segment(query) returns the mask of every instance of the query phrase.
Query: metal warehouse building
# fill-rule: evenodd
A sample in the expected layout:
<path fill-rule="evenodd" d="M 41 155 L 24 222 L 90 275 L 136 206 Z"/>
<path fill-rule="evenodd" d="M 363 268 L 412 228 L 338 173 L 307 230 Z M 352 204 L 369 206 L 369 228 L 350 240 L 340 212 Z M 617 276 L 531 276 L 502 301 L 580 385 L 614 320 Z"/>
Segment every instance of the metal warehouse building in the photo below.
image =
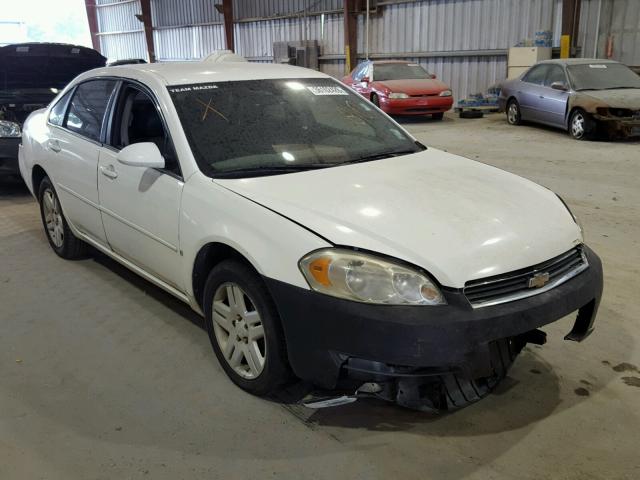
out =
<path fill-rule="evenodd" d="M 562 0 L 382 0 L 370 2 L 369 29 L 364 12 L 357 15 L 357 57 L 363 59 L 368 49 L 370 59 L 400 58 L 419 63 L 451 85 L 458 99 L 484 89 L 506 77 L 508 49 L 523 39 L 532 39 L 538 31 L 553 31 L 553 47 L 559 47 L 562 30 Z M 95 46 L 109 59 L 148 58 L 143 23 L 136 17 L 148 3 L 156 61 L 198 60 L 215 50 L 225 48 L 224 18 L 212 0 L 98 0 L 96 6 L 87 6 L 94 19 Z M 338 0 L 232 0 L 235 52 L 254 62 L 273 62 L 273 43 L 283 41 L 316 40 L 320 46 L 319 69 L 338 78 L 345 73 L 345 44 L 344 13 L 350 2 Z M 602 56 L 610 47 L 614 58 L 631 65 L 640 65 L 640 1 L 616 0 L 615 10 L 612 0 L 584 0 L 576 13 L 580 18 L 578 33 L 575 39 L 576 54 L 584 56 Z M 616 34 L 617 44 L 610 45 L 611 34 Z"/>

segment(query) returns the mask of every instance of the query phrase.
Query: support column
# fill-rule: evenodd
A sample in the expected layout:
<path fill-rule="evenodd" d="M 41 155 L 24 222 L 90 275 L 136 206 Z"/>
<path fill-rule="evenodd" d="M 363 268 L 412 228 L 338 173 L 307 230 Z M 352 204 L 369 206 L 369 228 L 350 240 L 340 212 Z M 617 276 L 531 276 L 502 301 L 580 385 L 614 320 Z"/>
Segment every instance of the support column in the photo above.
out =
<path fill-rule="evenodd" d="M 142 15 L 141 15 L 144 28 L 145 37 L 146 41 L 149 60 L 150 64 L 156 62 L 155 48 L 153 36 L 153 30 L 151 10 L 150 0 L 140 0 Z"/>
<path fill-rule="evenodd" d="M 561 49 L 561 58 L 575 57 L 576 53 L 577 41 L 579 30 L 581 4 L 581 0 L 563 0 L 562 7 L 562 26 Z"/>
<path fill-rule="evenodd" d="M 345 49 L 345 73 L 350 73 L 357 63 L 357 16 L 359 1 L 357 0 L 344 0 L 344 27 L 345 37 L 344 41 Z"/>
<path fill-rule="evenodd" d="M 100 41 L 97 35 L 99 33 L 96 2 L 95 0 L 85 0 L 85 4 L 91 38 L 93 48 L 99 52 L 101 52 Z"/>
<path fill-rule="evenodd" d="M 226 44 L 226 48 L 231 51 L 235 52 L 234 35 L 233 10 L 233 0 L 223 0 L 223 8 L 224 24 Z"/>

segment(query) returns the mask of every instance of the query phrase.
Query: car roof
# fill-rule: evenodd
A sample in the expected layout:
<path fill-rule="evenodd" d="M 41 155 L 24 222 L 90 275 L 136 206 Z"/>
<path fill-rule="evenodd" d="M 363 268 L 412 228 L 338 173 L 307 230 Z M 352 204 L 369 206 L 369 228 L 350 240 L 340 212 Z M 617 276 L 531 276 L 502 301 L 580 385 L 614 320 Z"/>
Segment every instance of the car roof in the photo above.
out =
<path fill-rule="evenodd" d="M 195 62 L 177 62 L 138 64 L 132 64 L 107 67 L 93 70 L 84 75 L 84 79 L 96 76 L 116 76 L 141 78 L 148 77 L 153 77 L 168 85 L 182 85 L 212 82 L 291 78 L 331 78 L 327 75 L 310 69 L 292 66 L 267 63 L 225 62 L 220 63 L 201 61 Z"/>
<path fill-rule="evenodd" d="M 620 63 L 613 60 L 605 59 L 583 58 L 569 58 L 565 59 L 557 59 L 545 60 L 538 63 L 545 64 L 573 65 L 592 64 L 596 63 L 599 64 Z"/>

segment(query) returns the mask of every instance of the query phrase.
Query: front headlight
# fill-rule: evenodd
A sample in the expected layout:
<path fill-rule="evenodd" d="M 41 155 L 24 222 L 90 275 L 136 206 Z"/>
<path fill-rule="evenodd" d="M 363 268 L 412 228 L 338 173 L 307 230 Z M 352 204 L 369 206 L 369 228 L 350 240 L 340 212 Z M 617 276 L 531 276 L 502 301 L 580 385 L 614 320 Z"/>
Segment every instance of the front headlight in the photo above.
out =
<path fill-rule="evenodd" d="M 400 99 L 409 98 L 409 95 L 405 93 L 399 93 L 393 92 L 395 93 L 390 93 L 389 96 L 390 99 Z"/>
<path fill-rule="evenodd" d="M 365 303 L 393 305 L 439 305 L 446 304 L 444 297 L 435 283 L 423 273 L 395 262 L 372 255 L 344 249 L 324 249 L 312 253 L 302 258 L 299 263 L 301 271 L 312 289 L 324 294 Z"/>
<path fill-rule="evenodd" d="M 448 97 L 452 96 L 452 91 L 450 90 L 443 90 L 439 95 L 439 96 L 444 97 Z"/>
<path fill-rule="evenodd" d="M 4 120 L 0 120 L 0 138 L 5 138 L 20 137 L 21 133 L 20 124 L 13 122 Z"/>

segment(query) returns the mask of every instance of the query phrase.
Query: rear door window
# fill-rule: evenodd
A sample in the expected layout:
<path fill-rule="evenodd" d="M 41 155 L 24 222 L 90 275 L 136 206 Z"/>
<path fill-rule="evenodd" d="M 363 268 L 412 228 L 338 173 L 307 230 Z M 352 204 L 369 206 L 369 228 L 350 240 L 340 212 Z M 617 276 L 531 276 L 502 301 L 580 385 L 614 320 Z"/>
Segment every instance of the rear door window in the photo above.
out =
<path fill-rule="evenodd" d="M 77 87 L 71 100 L 64 126 L 69 130 L 95 141 L 100 141 L 101 132 L 106 109 L 110 98 L 116 84 L 116 80 L 95 80 L 84 82 Z"/>

